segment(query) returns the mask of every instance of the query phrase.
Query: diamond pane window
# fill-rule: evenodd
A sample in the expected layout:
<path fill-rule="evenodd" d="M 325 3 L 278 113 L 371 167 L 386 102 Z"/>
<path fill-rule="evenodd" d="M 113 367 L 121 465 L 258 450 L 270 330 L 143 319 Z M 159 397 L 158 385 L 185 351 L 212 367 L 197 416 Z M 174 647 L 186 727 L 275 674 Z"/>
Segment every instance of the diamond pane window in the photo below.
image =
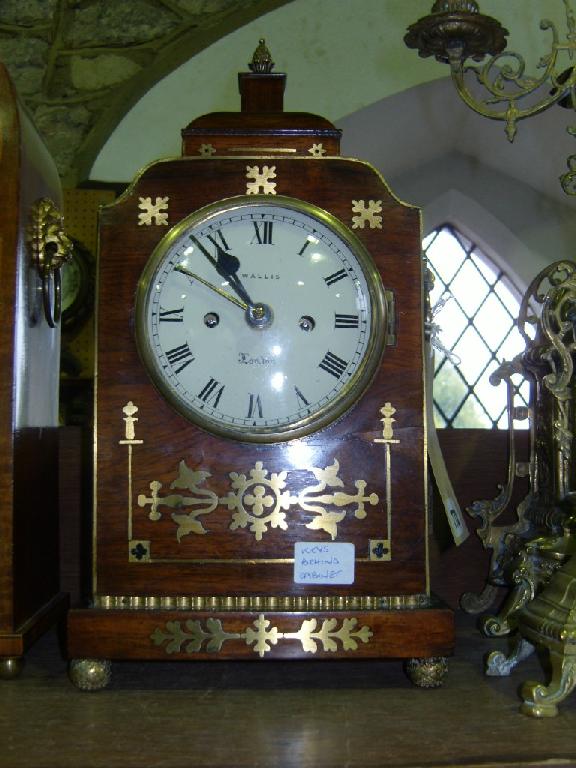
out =
<path fill-rule="evenodd" d="M 524 343 L 515 323 L 519 310 L 521 295 L 504 272 L 453 226 L 445 223 L 423 241 L 423 249 L 435 281 L 430 296 L 431 306 L 437 308 L 434 319 L 443 351 L 436 350 L 433 400 L 436 427 L 471 428 L 507 428 L 506 403 L 506 387 L 503 383 L 496 387 L 489 383 L 490 374 L 505 360 L 510 360 L 524 349 Z M 514 382 L 516 394 L 515 404 L 528 404 L 529 385 L 519 377 Z M 525 421 L 516 426 L 526 427 Z"/>

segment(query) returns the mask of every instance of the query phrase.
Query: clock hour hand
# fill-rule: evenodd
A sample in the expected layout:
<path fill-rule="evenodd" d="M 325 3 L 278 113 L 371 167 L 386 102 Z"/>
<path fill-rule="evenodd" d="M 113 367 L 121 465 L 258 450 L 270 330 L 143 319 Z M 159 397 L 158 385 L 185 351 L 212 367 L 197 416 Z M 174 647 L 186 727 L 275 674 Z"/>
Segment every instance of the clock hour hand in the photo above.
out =
<path fill-rule="evenodd" d="M 219 275 L 229 282 L 230 286 L 241 300 L 251 307 L 255 306 L 244 286 L 238 277 L 237 273 L 240 267 L 240 262 L 238 258 L 224 249 L 219 244 L 214 243 L 217 253 L 216 258 L 209 252 L 197 238 L 191 236 L 191 238 L 198 248 L 214 267 Z"/>
<path fill-rule="evenodd" d="M 177 264 L 174 268 L 174 270 L 187 276 L 207 287 L 222 297 L 244 310 L 248 310 L 249 306 L 247 303 L 230 294 L 209 282 L 195 273 L 189 270 L 182 264 Z"/>
<path fill-rule="evenodd" d="M 217 251 L 217 259 L 215 267 L 219 275 L 226 279 L 237 295 L 251 307 L 255 306 L 248 294 L 237 273 L 240 267 L 240 262 L 238 258 L 221 247 L 217 243 L 216 247 Z"/>

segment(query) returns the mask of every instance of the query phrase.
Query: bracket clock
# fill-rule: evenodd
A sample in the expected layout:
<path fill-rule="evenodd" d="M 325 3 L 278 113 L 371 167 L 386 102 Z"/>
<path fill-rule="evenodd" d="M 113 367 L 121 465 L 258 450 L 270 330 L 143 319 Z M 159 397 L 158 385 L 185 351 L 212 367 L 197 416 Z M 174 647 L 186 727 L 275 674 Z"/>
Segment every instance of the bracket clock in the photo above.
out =
<path fill-rule="evenodd" d="M 203 115 L 183 130 L 183 157 L 149 165 L 116 203 L 101 210 L 98 279 L 93 586 L 93 604 L 69 612 L 68 641 L 72 681 L 86 690 L 107 684 L 111 660 L 395 658 L 408 660 L 413 680 L 424 686 L 438 683 L 453 645 L 453 614 L 433 600 L 428 580 L 426 439 L 423 364 L 423 290 L 419 210 L 396 200 L 377 171 L 364 162 L 339 156 L 339 131 L 323 117 L 281 111 L 286 75 L 273 73 L 269 54 L 262 41 L 247 72 L 239 74 L 242 112 Z"/>
<path fill-rule="evenodd" d="M 0 174 L 3 181 L 3 196 L 0 208 L 0 307 L 3 311 L 0 332 L 0 678 L 12 678 L 20 672 L 26 649 L 67 608 L 67 598 L 59 591 L 58 526 L 58 400 L 60 349 L 60 269 L 69 254 L 70 242 L 64 233 L 62 217 L 59 211 L 60 182 L 53 162 L 25 113 L 19 107 L 14 89 L 5 68 L 0 64 Z"/>

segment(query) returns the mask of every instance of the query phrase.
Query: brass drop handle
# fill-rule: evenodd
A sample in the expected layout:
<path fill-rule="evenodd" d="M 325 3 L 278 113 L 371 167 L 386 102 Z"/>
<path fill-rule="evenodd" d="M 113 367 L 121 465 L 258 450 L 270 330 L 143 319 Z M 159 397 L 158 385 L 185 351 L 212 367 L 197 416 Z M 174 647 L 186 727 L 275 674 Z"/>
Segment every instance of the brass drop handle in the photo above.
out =
<path fill-rule="evenodd" d="M 38 273 L 40 280 L 44 315 L 49 327 L 54 328 L 61 319 L 61 269 L 64 264 L 71 259 L 73 246 L 72 242 L 64 231 L 63 216 L 54 203 L 49 198 L 42 198 L 36 202 L 32 208 L 28 234 L 28 241 L 31 261 Z"/>

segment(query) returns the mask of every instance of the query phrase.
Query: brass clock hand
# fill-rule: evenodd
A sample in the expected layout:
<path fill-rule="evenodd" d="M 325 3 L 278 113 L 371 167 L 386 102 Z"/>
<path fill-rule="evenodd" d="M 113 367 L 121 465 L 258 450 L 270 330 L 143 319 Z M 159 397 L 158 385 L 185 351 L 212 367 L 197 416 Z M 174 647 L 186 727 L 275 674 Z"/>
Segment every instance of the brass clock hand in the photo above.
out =
<path fill-rule="evenodd" d="M 173 269 L 189 277 L 207 287 L 222 297 L 244 310 L 248 310 L 249 306 L 248 304 L 209 282 L 195 273 L 189 270 L 182 264 L 177 264 Z"/>
<path fill-rule="evenodd" d="M 217 253 L 216 259 L 212 255 L 198 239 L 191 235 L 190 238 L 208 260 L 214 267 L 219 275 L 229 282 L 231 287 L 240 299 L 250 307 L 255 307 L 255 305 L 236 273 L 240 267 L 240 262 L 238 258 L 224 249 L 217 243 L 213 240 Z"/>
<path fill-rule="evenodd" d="M 238 258 L 221 247 L 220 245 L 216 244 L 217 254 L 217 261 L 215 266 L 218 274 L 228 281 L 239 297 L 246 302 L 251 307 L 256 306 L 250 298 L 245 288 L 237 274 L 240 267 L 240 262 Z"/>

